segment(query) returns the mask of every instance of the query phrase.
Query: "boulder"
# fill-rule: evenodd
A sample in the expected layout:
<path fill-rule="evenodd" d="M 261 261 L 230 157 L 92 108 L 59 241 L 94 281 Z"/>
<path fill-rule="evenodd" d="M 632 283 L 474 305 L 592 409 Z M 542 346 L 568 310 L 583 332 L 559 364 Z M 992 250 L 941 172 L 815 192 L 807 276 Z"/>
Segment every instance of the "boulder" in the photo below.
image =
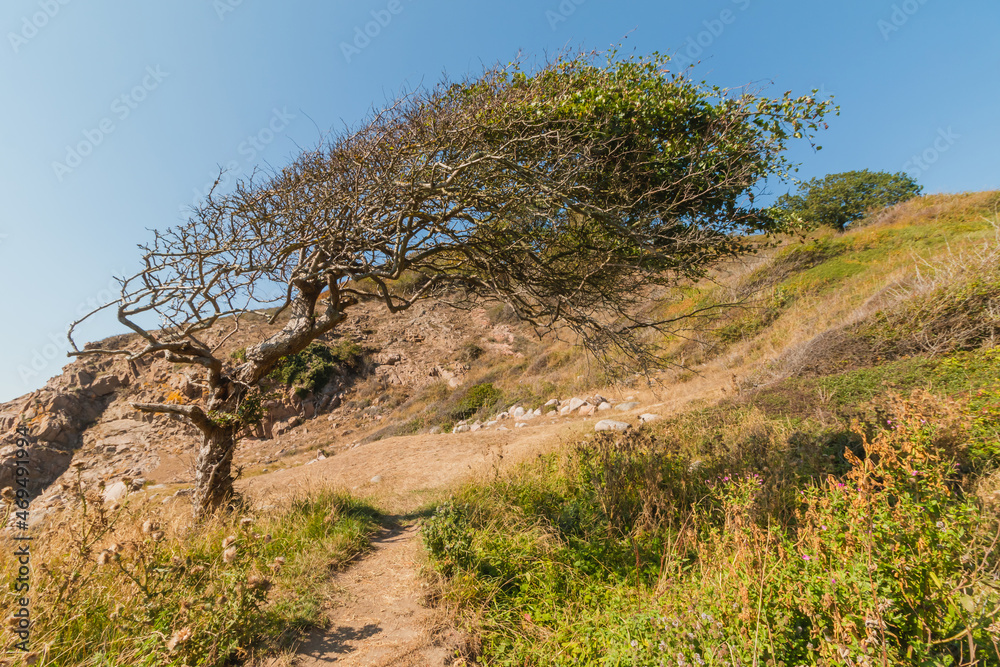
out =
<path fill-rule="evenodd" d="M 631 425 L 625 422 L 610 420 L 601 420 L 595 424 L 595 431 L 601 432 L 604 431 L 613 431 L 622 432 L 627 431 Z"/>
<path fill-rule="evenodd" d="M 587 402 L 579 398 L 575 397 L 569 400 L 569 411 L 573 412 L 577 410 Z"/>
<path fill-rule="evenodd" d="M 568 415 L 571 411 L 570 405 L 568 404 L 561 407 L 558 414 L 562 416 Z"/>
<path fill-rule="evenodd" d="M 123 378 L 113 374 L 105 374 L 92 382 L 89 388 L 96 396 L 107 396 L 128 383 Z"/>
<path fill-rule="evenodd" d="M 558 407 L 560 403 L 559 399 L 552 398 L 544 404 L 544 407 Z"/>
<path fill-rule="evenodd" d="M 662 419 L 661 415 L 650 413 L 641 414 L 638 419 L 642 423 L 647 423 L 656 421 Z"/>
<path fill-rule="evenodd" d="M 601 412 L 612 409 L 613 406 L 610 402 L 604 401 L 597 406 L 597 411 Z"/>
<path fill-rule="evenodd" d="M 105 503 L 111 503 L 120 501 L 125 496 L 129 489 L 125 482 L 121 481 L 117 481 L 107 486 L 106 486 L 103 492 L 103 499 Z"/>
<path fill-rule="evenodd" d="M 512 416 L 516 418 L 521 418 L 526 414 L 526 410 L 520 406 L 516 406 L 511 412 Z"/>
<path fill-rule="evenodd" d="M 595 412 L 596 406 L 587 404 L 589 405 L 584 405 L 579 408 L 578 413 L 581 416 L 592 416 Z"/>
<path fill-rule="evenodd" d="M 628 411 L 637 408 L 640 404 L 634 401 L 630 401 L 619 404 L 615 406 L 615 410 L 620 411 Z"/>

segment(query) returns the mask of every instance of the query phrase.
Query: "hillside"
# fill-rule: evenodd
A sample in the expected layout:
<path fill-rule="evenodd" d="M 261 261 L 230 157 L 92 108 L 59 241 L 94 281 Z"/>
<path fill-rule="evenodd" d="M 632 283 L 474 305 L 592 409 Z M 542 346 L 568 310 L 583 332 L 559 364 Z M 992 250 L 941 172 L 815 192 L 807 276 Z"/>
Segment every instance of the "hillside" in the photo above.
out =
<path fill-rule="evenodd" d="M 650 311 L 666 314 L 730 303 L 662 344 L 674 366 L 657 374 L 613 383 L 569 341 L 537 336 L 498 305 L 460 312 L 434 300 L 394 317 L 360 304 L 344 326 L 283 368 L 271 381 L 267 418 L 235 453 L 252 516 L 276 535 L 293 516 L 323 516 L 351 534 L 313 554 L 307 538 L 289 535 L 282 547 L 290 563 L 297 544 L 320 566 L 307 586 L 326 590 L 328 576 L 364 550 L 378 523 L 416 548 L 412 521 L 423 520 L 429 562 L 424 578 L 399 579 L 421 632 L 397 632 L 390 643 L 443 659 L 455 652 L 484 664 L 646 664 L 668 649 L 677 664 L 743 664 L 761 655 L 813 664 L 874 664 L 879 650 L 903 651 L 886 634 L 930 637 L 919 656 L 954 665 L 990 645 L 999 598 L 988 582 L 998 563 L 983 535 L 996 525 L 996 465 L 1000 450 L 1000 361 L 995 347 L 1000 329 L 1000 193 L 925 196 L 879 213 L 841 233 L 825 229 L 782 239 L 759 255 L 729 263 L 673 300 L 650 297 Z M 150 363 L 74 361 L 42 389 L 0 406 L 0 428 L 7 443 L 21 424 L 32 433 L 32 520 L 42 535 L 66 523 L 90 501 L 127 515 L 107 524 L 79 552 L 80 561 L 36 560 L 33 567 L 82 569 L 148 512 L 172 528 L 169 557 L 190 560 L 192 537 L 182 499 L 192 484 L 195 431 L 178 420 L 134 412 L 132 401 L 195 401 L 202 395 L 198 377 L 158 359 Z M 941 515 L 897 553 L 894 574 L 919 569 L 923 584 L 892 599 L 891 576 L 877 569 L 871 540 L 840 524 L 844 562 L 836 562 L 826 523 L 810 533 L 816 516 L 835 526 L 837 498 L 821 484 L 873 485 L 870 500 L 910 463 L 893 457 L 916 448 L 929 484 L 912 508 L 892 499 L 880 521 L 912 522 L 924 499 L 939 504 Z M 831 577 L 797 567 L 823 554 L 833 570 L 886 574 L 871 609 L 853 608 L 862 593 L 824 588 Z M 177 602 L 154 622 L 164 638 L 197 624 Z M 270 327 L 263 316 L 251 319 L 223 348 L 233 356 Z M 292 616 L 300 629 L 318 623 L 337 595 L 329 591 Z M 204 530 L 203 555 L 229 531 L 246 530 L 236 518 Z M 366 654 L 401 662 L 354 634 L 348 643 L 358 665 Z M 265 571 L 278 555 L 262 546 L 242 573 Z M 14 446 L 0 448 L 0 487 L 10 486 Z M 246 648 L 257 637 L 289 637 L 266 623 L 235 642 Z M 396 571 L 424 558 L 378 547 L 370 558 L 393 553 Z M 303 560 L 275 589 L 297 590 L 308 567 Z M 38 629 L 54 643 L 80 642 L 41 619 Z M 622 435 L 594 435 L 596 423 L 608 419 L 629 425 Z M 117 636 L 107 655 L 129 655 L 127 635 Z M 947 428 L 951 441 L 920 430 L 930 420 Z M 430 591 L 438 605 L 429 618 L 419 603 Z M 924 596 L 952 616 L 921 607 L 912 596 Z M 957 567 L 946 558 L 977 558 L 975 569 Z M 311 650 L 337 652 L 337 642 L 310 642 Z M 380 588 L 378 568 L 369 567 L 373 582 L 361 598 Z M 939 461 L 959 466 L 951 478 L 934 467 Z M 124 348 L 135 341 L 123 335 L 102 344 Z M 788 595 L 799 584 L 813 591 L 797 601 Z M 726 638 L 712 629 L 715 618 L 726 619 Z M 332 487 L 365 500 L 324 495 Z M 884 428 L 893 418 L 906 420 L 899 431 Z"/>

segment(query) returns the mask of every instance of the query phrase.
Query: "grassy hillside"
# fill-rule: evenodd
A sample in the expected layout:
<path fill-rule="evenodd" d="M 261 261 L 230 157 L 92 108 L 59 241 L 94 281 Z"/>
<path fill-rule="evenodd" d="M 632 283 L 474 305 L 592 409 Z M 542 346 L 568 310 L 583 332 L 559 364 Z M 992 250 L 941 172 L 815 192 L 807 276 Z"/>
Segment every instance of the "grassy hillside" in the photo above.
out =
<path fill-rule="evenodd" d="M 463 622 L 479 633 L 478 659 L 489 665 L 927 665 L 1000 664 L 1000 559 L 997 554 L 1000 444 L 1000 273 L 995 193 L 922 198 L 883 213 L 843 234 L 822 232 L 791 242 L 692 291 L 692 300 L 742 300 L 747 304 L 689 340 L 670 343 L 694 370 L 677 371 L 675 381 L 687 381 L 688 408 L 666 419 L 620 435 L 595 434 L 505 475 L 466 486 L 438 509 L 423 531 L 444 595 Z"/>

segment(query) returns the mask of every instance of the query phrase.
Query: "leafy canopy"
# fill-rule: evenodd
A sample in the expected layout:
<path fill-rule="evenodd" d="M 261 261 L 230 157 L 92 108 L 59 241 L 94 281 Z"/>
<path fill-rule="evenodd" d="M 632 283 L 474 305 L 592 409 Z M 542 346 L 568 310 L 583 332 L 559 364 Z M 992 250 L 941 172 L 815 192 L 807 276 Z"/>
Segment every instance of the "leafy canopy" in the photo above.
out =
<path fill-rule="evenodd" d="M 922 186 L 904 172 L 893 173 L 862 170 L 828 175 L 822 179 L 814 178 L 800 185 L 797 195 L 786 194 L 779 198 L 776 205 L 780 216 L 819 225 L 826 225 L 842 230 L 849 224 L 862 218 L 868 213 L 909 200 L 922 192 Z"/>

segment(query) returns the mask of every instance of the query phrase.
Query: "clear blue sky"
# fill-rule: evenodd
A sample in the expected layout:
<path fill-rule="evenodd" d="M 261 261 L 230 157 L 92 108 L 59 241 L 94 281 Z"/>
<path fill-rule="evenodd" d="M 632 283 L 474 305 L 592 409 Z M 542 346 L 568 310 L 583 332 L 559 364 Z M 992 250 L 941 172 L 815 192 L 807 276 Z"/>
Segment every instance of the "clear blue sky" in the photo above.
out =
<path fill-rule="evenodd" d="M 491 3 L 424 0 L 305 1 L 203 0 L 116 2 L 96 0 L 5 0 L 0 9 L 0 281 L 4 316 L 0 336 L 0 401 L 39 387 L 66 363 L 65 327 L 88 302 L 107 296 L 112 276 L 136 268 L 137 244 L 149 239 L 148 229 L 168 227 L 212 180 L 220 164 L 245 174 L 256 165 L 279 167 L 326 132 L 351 123 L 405 87 L 480 70 L 484 64 L 510 60 L 520 51 L 541 56 L 567 46 L 603 49 L 624 39 L 627 49 L 687 53 L 703 60 L 697 74 L 721 86 L 766 85 L 776 94 L 818 88 L 835 95 L 843 111 L 821 138 L 823 152 L 794 151 L 802 179 L 850 169 L 910 170 L 930 193 L 1000 189 L 999 124 L 1000 4 L 993 0 L 842 0 L 822 3 L 787 0 L 717 0 L 703 1 L 517 0 Z M 114 320 L 102 320 L 84 332 L 89 340 L 123 331 Z"/>

